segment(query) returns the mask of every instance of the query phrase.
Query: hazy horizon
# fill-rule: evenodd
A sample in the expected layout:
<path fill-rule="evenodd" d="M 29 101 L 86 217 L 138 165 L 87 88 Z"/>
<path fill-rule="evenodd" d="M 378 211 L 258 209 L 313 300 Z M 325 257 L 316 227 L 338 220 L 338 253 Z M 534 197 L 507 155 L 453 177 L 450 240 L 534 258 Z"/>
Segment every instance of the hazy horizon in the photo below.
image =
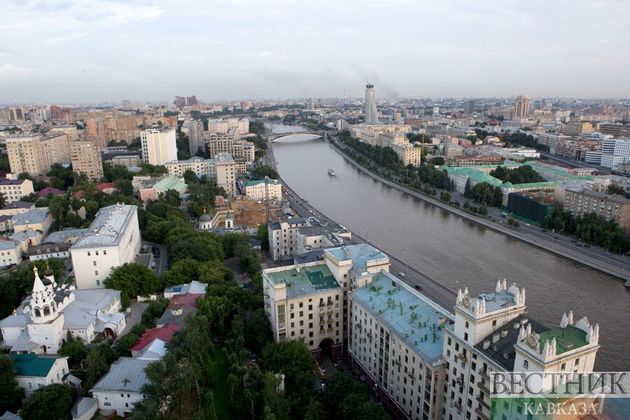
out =
<path fill-rule="evenodd" d="M 5 42 L 0 47 L 0 103 L 56 102 L 61 103 L 106 103 L 129 99 L 133 101 L 172 101 L 172 97 L 195 95 L 202 101 L 253 99 L 362 97 L 366 79 L 375 84 L 378 98 L 419 97 L 511 97 L 521 94 L 531 97 L 630 98 L 630 27 L 627 23 L 630 3 L 619 0 L 533 1 L 518 4 L 495 0 L 475 2 L 453 1 L 374 0 L 334 2 L 328 0 L 313 2 L 258 0 L 179 1 L 107 0 L 11 0 L 0 6 L 0 35 Z"/>

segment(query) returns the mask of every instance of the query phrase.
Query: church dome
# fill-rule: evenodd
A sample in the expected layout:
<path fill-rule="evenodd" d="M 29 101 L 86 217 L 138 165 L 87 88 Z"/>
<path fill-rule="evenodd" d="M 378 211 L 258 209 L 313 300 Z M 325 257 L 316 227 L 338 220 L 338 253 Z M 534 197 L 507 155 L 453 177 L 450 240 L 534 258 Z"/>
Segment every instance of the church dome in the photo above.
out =
<path fill-rule="evenodd" d="M 207 214 L 204 213 L 204 214 L 200 216 L 199 221 L 202 222 L 207 222 L 211 221 L 211 217 Z"/>

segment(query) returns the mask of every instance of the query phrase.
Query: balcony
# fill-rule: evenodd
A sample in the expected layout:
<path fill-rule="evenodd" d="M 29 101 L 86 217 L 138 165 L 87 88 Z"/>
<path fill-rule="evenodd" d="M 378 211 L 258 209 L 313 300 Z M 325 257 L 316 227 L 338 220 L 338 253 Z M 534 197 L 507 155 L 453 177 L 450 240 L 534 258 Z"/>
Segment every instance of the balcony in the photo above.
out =
<path fill-rule="evenodd" d="M 462 405 L 459 403 L 454 401 L 452 404 L 452 405 L 457 411 L 461 413 L 462 409 Z"/>
<path fill-rule="evenodd" d="M 490 418 L 485 414 L 483 412 L 480 408 L 476 408 L 475 411 L 476 414 L 481 418 L 485 420 L 490 420 Z"/>
<path fill-rule="evenodd" d="M 468 359 L 467 358 L 465 354 L 463 353 L 459 353 L 458 356 L 461 361 L 465 363 L 466 363 Z"/>
<path fill-rule="evenodd" d="M 482 405 L 488 409 L 490 410 L 491 408 L 483 397 L 484 396 L 480 395 L 476 397 L 476 401 L 477 401 Z"/>
<path fill-rule="evenodd" d="M 490 393 L 489 389 L 485 383 L 481 382 L 477 384 L 479 388 L 484 394 L 489 395 L 490 395 Z"/>
<path fill-rule="evenodd" d="M 479 370 L 478 372 L 482 378 L 489 382 L 490 380 L 490 378 L 487 371 Z"/>
<path fill-rule="evenodd" d="M 464 382 L 462 378 L 460 377 L 458 377 L 455 382 L 459 385 L 462 386 L 464 385 Z"/>

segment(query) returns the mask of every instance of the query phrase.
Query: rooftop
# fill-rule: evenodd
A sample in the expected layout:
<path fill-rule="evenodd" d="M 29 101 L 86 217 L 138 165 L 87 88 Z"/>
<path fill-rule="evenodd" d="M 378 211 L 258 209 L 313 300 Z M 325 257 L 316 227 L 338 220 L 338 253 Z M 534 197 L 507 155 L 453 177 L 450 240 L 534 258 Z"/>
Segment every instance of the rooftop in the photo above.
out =
<path fill-rule="evenodd" d="M 20 246 L 18 242 L 14 240 L 0 239 L 0 250 L 12 250 Z"/>
<path fill-rule="evenodd" d="M 174 176 L 166 176 L 154 184 L 153 187 L 156 190 L 164 192 L 172 189 L 178 192 L 185 192 L 187 189 L 187 185 L 181 179 Z"/>
<path fill-rule="evenodd" d="M 579 348 L 588 344 L 586 340 L 586 332 L 573 326 L 570 325 L 565 328 L 558 327 L 542 332 L 540 335 L 539 341 L 541 348 L 544 347 L 545 342 L 555 338 L 556 340 L 556 345 L 557 353 L 559 354 Z"/>
<path fill-rule="evenodd" d="M 23 354 L 10 353 L 10 356 L 13 360 L 15 364 L 17 376 L 41 377 L 45 377 L 47 376 L 58 357 L 44 356 L 40 356 L 33 353 Z"/>
<path fill-rule="evenodd" d="M 39 208 L 35 208 L 23 213 L 17 214 L 13 216 L 13 224 L 14 226 L 34 224 L 38 224 L 43 222 L 48 217 L 49 213 L 49 207 L 41 207 Z"/>
<path fill-rule="evenodd" d="M 181 330 L 181 326 L 174 324 L 165 324 L 167 325 L 146 330 L 139 339 L 137 343 L 129 349 L 132 351 L 141 351 L 155 340 L 159 339 L 166 343 L 168 343 L 171 339 L 175 333 Z"/>
<path fill-rule="evenodd" d="M 17 201 L 10 203 L 2 208 L 4 210 L 18 209 L 31 208 L 35 206 L 35 204 L 31 202 L 21 201 Z"/>
<path fill-rule="evenodd" d="M 534 320 L 530 320 L 525 315 L 521 315 L 499 328 L 475 346 L 478 350 L 504 368 L 508 371 L 513 371 L 515 358 L 515 351 L 514 347 L 517 342 L 521 326 L 531 325 L 533 331 L 543 335 L 548 328 Z"/>
<path fill-rule="evenodd" d="M 484 293 L 480 293 L 477 297 L 484 299 L 487 313 L 493 312 L 507 307 L 514 306 L 516 302 L 515 296 L 507 290 L 503 290 L 499 292 Z"/>
<path fill-rule="evenodd" d="M 87 233 L 75 243 L 72 248 L 90 248 L 96 246 L 113 246 L 117 245 L 121 235 L 129 225 L 137 211 L 137 206 L 133 205 L 117 204 L 101 208 L 89 228 Z"/>
<path fill-rule="evenodd" d="M 23 179 L 14 179 L 0 178 L 0 185 L 20 185 L 22 184 L 27 181 Z"/>
<path fill-rule="evenodd" d="M 277 185 L 280 183 L 279 180 L 275 179 L 269 179 L 267 180 L 264 179 L 260 180 L 251 180 L 247 181 L 244 183 L 245 187 L 252 187 L 260 184 L 264 184 L 266 183 L 270 185 Z"/>
<path fill-rule="evenodd" d="M 64 229 L 60 231 L 50 233 L 44 240 L 44 242 L 55 243 L 67 242 L 68 239 L 79 238 L 89 231 L 87 229 L 67 228 L 69 229 Z"/>
<path fill-rule="evenodd" d="M 425 360 L 433 362 L 439 360 L 442 356 L 444 334 L 441 326 L 452 317 L 447 312 L 420 294 L 409 290 L 401 284 L 399 280 L 388 272 L 383 271 L 375 275 L 371 283 L 352 292 L 351 299 L 359 303 L 374 315 L 378 320 L 387 325 L 396 336 L 420 354 Z"/>
<path fill-rule="evenodd" d="M 326 249 L 325 253 L 333 257 L 339 261 L 352 260 L 353 267 L 352 270 L 356 273 L 361 273 L 365 271 L 369 263 L 378 262 L 388 262 L 389 258 L 386 254 L 369 244 L 362 243 L 353 245 L 343 246 L 335 248 Z"/>
<path fill-rule="evenodd" d="M 235 163 L 233 158 L 229 153 L 223 152 L 221 152 L 216 154 L 214 158 L 217 164 L 233 164 Z"/>
<path fill-rule="evenodd" d="M 276 271 L 271 271 L 266 273 L 269 280 L 275 284 L 285 284 L 287 288 L 287 298 L 293 298 L 306 295 L 314 294 L 323 290 L 340 288 L 331 271 L 325 263 L 306 266 L 292 266 L 282 270 Z"/>
<path fill-rule="evenodd" d="M 121 357 L 111 365 L 109 372 L 97 382 L 95 386 L 90 390 L 91 392 L 106 391 L 126 391 L 141 392 L 144 385 L 149 382 L 145 372 L 145 369 L 151 361 L 125 357 Z"/>
<path fill-rule="evenodd" d="M 584 188 L 567 188 L 567 191 L 570 191 L 574 193 L 586 195 L 590 197 L 613 202 L 624 205 L 626 204 L 630 204 L 630 199 L 627 198 L 621 195 L 613 194 L 608 194 L 601 192 L 591 190 Z"/>

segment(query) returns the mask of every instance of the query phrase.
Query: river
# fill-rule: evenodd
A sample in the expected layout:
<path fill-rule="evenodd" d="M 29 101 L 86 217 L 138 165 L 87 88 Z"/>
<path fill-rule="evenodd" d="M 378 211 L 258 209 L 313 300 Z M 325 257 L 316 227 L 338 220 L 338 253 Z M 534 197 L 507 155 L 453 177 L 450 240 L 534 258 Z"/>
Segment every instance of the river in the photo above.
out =
<path fill-rule="evenodd" d="M 327 216 L 367 239 L 376 246 L 455 292 L 460 288 L 468 287 L 474 293 L 493 290 L 499 277 L 526 288 L 528 312 L 531 317 L 549 326 L 559 325 L 563 311 L 573 310 L 575 321 L 586 315 L 589 320 L 600 324 L 600 349 L 597 357 L 596 370 L 630 370 L 630 292 L 625 289 L 621 280 L 532 246 L 484 227 L 384 185 L 359 171 L 322 140 L 312 140 L 312 135 L 291 135 L 291 142 L 274 143 L 273 148 L 278 170 L 282 178 L 294 191 Z M 334 169 L 337 176 L 331 177 L 326 173 L 329 168 Z"/>

